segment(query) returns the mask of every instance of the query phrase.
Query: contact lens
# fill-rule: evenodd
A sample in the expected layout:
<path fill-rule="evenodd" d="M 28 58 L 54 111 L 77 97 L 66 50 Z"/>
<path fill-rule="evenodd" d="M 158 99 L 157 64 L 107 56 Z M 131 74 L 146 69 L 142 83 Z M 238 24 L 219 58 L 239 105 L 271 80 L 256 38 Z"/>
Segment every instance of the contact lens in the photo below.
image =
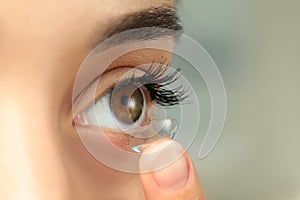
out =
<path fill-rule="evenodd" d="M 173 139 L 177 130 L 177 121 L 173 119 L 164 119 L 166 120 L 162 120 L 152 123 L 146 127 L 145 127 L 141 129 L 139 134 L 145 136 L 147 135 L 151 137 L 158 136 L 159 139 L 164 138 L 168 138 Z M 139 145 L 132 147 L 132 150 L 138 153 L 141 153 L 142 149 L 145 148 L 145 147 L 150 144 L 142 144 L 144 145 Z M 152 132 L 155 131 L 154 133 Z"/>

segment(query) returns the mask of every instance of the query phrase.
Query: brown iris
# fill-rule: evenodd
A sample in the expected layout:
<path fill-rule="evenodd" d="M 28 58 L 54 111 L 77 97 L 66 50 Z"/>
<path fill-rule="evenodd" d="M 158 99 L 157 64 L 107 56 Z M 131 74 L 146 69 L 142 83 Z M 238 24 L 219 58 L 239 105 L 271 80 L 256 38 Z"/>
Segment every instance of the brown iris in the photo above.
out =
<path fill-rule="evenodd" d="M 135 122 L 142 116 L 144 107 L 144 98 L 142 90 L 138 88 L 127 86 L 129 87 L 125 87 L 115 90 L 117 91 L 113 91 L 111 98 L 111 107 L 114 115 L 120 122 L 128 124 L 131 124 Z"/>

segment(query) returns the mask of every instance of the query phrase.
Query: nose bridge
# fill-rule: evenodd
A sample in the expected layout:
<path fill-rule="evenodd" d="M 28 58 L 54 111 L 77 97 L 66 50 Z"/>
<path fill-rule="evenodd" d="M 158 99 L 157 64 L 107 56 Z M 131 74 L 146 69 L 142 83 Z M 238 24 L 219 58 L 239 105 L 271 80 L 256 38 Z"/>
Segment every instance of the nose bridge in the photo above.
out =
<path fill-rule="evenodd" d="M 0 175 L 1 179 L 0 184 L 0 199 L 28 199 L 32 200 L 39 199 L 67 199 L 68 183 L 63 162 L 63 156 L 57 128 L 51 119 L 51 113 L 48 113 L 46 104 L 41 101 L 32 102 L 34 96 L 29 97 L 15 96 L 8 93 L 0 99 Z"/>

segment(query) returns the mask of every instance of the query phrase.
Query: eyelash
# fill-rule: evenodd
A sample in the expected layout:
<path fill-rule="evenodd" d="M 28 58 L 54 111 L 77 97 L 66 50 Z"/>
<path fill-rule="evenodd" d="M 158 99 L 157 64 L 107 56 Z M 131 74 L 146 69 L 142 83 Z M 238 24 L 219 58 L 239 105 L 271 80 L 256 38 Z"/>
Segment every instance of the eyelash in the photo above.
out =
<path fill-rule="evenodd" d="M 181 69 L 178 68 L 173 72 L 166 74 L 164 74 L 169 67 L 169 65 L 165 65 L 165 60 L 162 59 L 157 68 L 154 68 L 154 61 L 150 66 L 143 76 L 137 77 L 133 74 L 127 79 L 122 81 L 118 86 L 119 89 L 130 86 L 141 87 L 139 86 L 145 87 L 148 91 L 150 95 L 151 100 L 158 104 L 162 106 L 172 106 L 177 105 L 182 102 L 188 97 L 186 89 L 181 85 L 173 89 L 165 89 L 165 87 L 170 85 L 178 80 L 180 77 L 179 73 Z"/>

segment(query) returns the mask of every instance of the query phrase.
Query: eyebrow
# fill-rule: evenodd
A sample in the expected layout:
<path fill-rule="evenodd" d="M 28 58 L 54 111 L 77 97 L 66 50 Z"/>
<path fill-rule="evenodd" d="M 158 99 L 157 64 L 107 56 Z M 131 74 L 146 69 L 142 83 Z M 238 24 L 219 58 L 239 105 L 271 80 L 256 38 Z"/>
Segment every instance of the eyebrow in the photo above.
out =
<path fill-rule="evenodd" d="M 106 39 L 125 31 L 131 30 L 130 35 L 124 34 L 120 37 L 118 37 L 112 42 L 116 44 L 125 42 L 129 40 L 149 40 L 169 36 L 173 36 L 176 38 L 182 34 L 183 28 L 180 19 L 177 14 L 175 8 L 167 5 L 163 5 L 159 7 L 152 7 L 137 12 L 131 13 L 109 20 L 105 31 L 101 35 L 101 37 L 97 39 L 96 44 L 98 44 Z M 155 29 L 138 29 L 140 28 L 146 28 L 150 27 Z M 135 32 L 134 29 L 137 29 Z"/>
<path fill-rule="evenodd" d="M 95 32 L 98 36 L 97 41 L 93 42 L 92 46 L 96 46 L 103 41 L 113 36 L 128 30 L 134 30 L 128 34 L 124 34 L 120 37 L 114 38 L 114 40 L 110 40 L 108 46 L 122 43 L 126 42 L 130 40 L 148 40 L 157 39 L 169 36 L 173 36 L 175 40 L 183 33 L 183 28 L 181 24 L 180 19 L 177 14 L 175 8 L 167 5 L 163 5 L 159 7 L 152 7 L 137 12 L 124 15 L 115 19 L 111 19 L 108 23 L 109 25 L 105 27 L 105 32 L 101 34 L 97 31 Z M 99 75 L 92 79 L 91 83 L 87 86 L 79 90 L 79 93 L 75 95 L 75 99 L 74 101 L 75 103 L 82 93 L 97 79 Z M 141 28 L 145 28 L 150 27 L 154 29 L 138 29 Z"/>

